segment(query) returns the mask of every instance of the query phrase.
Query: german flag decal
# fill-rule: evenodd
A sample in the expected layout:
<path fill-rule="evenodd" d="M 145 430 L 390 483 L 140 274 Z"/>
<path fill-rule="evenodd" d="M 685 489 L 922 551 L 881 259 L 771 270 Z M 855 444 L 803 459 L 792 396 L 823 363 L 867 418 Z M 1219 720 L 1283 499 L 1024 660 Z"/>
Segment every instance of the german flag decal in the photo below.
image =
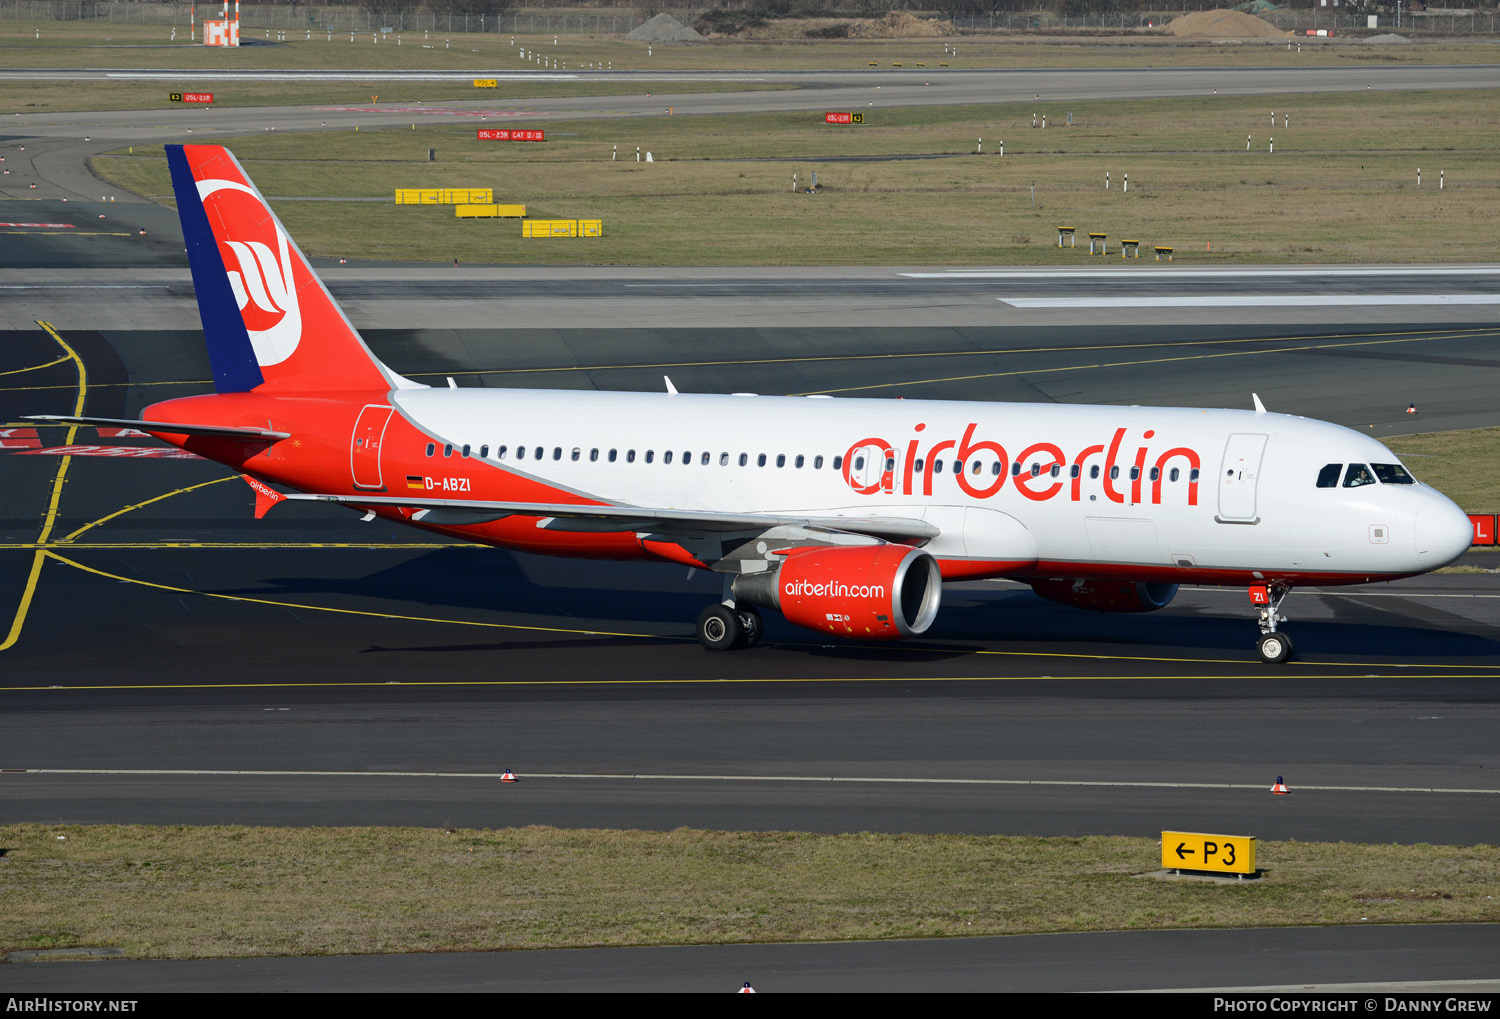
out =
<path fill-rule="evenodd" d="M 425 490 L 426 485 L 422 476 L 408 475 L 406 478 L 407 487 L 410 489 Z"/>

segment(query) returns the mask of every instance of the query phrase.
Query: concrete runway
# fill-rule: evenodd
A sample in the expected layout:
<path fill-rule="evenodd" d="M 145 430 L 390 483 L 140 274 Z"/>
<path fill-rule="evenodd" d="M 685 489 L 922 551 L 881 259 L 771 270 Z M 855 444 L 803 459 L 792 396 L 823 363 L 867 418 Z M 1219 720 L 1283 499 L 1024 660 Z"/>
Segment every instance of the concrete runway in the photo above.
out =
<path fill-rule="evenodd" d="M 756 652 L 713 657 L 688 639 L 691 621 L 717 588 L 674 567 L 574 563 L 433 542 L 326 507 L 290 507 L 256 523 L 245 486 L 204 461 L 77 455 L 60 487 L 58 456 L 3 453 L 7 484 L 0 489 L 0 579 L 13 646 L 0 654 L 0 820 L 317 824 L 522 824 L 1148 834 L 1169 827 L 1252 832 L 1263 839 L 1494 843 L 1500 835 L 1494 724 L 1500 701 L 1500 599 L 1491 574 L 1446 575 L 1351 591 L 1297 591 L 1286 604 L 1299 659 L 1282 671 L 1252 663 L 1253 614 L 1241 591 L 1186 592 L 1163 612 L 1137 618 L 1079 614 L 1006 584 L 957 585 L 928 638 L 896 647 L 827 646 L 775 619 Z M 1274 410 L 1312 414 L 1378 434 L 1495 424 L 1495 305 L 1449 301 L 1492 295 L 1495 270 L 1334 276 L 1275 270 L 1250 275 L 965 277 L 941 270 L 536 270 L 351 268 L 327 274 L 355 323 L 396 370 L 441 384 L 655 390 L 667 372 L 683 391 L 848 392 L 875 396 L 1245 406 L 1253 390 Z M 206 390 L 208 374 L 171 220 L 152 205 L 99 203 L 122 230 L 77 236 L 97 215 L 80 155 L 181 130 L 102 114 L 97 127 L 72 116 L 27 120 L 45 200 L 0 203 L 6 220 L 76 224 L 7 237 L 0 301 L 0 422 L 74 407 L 78 373 L 32 318 L 54 321 L 89 368 L 86 414 L 127 415 L 156 400 Z M 390 986 L 692 987 L 703 972 L 738 983 L 758 951 L 797 989 L 861 986 L 1075 988 L 1086 971 L 1098 989 L 1279 983 L 1264 967 L 1212 964 L 1227 943 L 1254 954 L 1303 943 L 1328 956 L 1298 981 L 1493 979 L 1492 938 L 1487 927 L 1455 929 L 1418 952 L 1361 940 L 1372 931 L 1165 933 L 1166 952 L 1106 936 L 919 947 L 903 971 L 884 945 L 678 950 L 594 957 L 562 952 L 512 971 L 513 957 L 429 957 L 378 968 Z M 370 970 L 364 961 L 290 960 L 252 964 L 0 969 L 0 985 L 85 987 L 91 980 L 227 987 L 231 970 L 260 985 L 343 987 Z M 1141 289 L 1159 299 L 1250 295 L 1263 305 L 1021 307 L 1017 301 L 1115 297 Z M 1263 300 L 1333 293 L 1353 303 L 1315 306 Z M 54 489 L 59 509 L 40 561 L 37 537 Z M 152 444 L 82 432 L 77 442 L 131 448 Z M 491 776 L 508 766 L 524 780 L 502 788 Z M 1290 798 L 1265 791 L 1278 774 L 1294 787 Z"/>

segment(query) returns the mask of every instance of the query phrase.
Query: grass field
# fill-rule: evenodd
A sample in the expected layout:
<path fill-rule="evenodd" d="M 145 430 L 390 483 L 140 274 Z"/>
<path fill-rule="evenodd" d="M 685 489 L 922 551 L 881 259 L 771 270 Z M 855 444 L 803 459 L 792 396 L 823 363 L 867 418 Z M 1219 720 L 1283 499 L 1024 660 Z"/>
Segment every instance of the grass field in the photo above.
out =
<path fill-rule="evenodd" d="M 1248 883 L 1158 880 L 1159 843 L 1140 838 L 1039 838 L 849 834 L 600 831 L 539 828 L 486 830 L 63 826 L 1 825 L 0 948 L 120 947 L 131 957 L 227 957 L 661 944 L 848 940 L 1110 930 L 1340 924 L 1344 923 L 1500 922 L 1500 851 L 1493 847 L 1261 843 L 1256 856 L 1264 878 Z"/>
<path fill-rule="evenodd" d="M 1388 438 L 1381 440 L 1407 464 L 1418 479 L 1437 488 L 1463 508 L 1476 513 L 1500 511 L 1500 473 L 1493 466 L 1500 462 L 1500 427 L 1468 430 L 1430 433 Z"/>
<path fill-rule="evenodd" d="M 522 47 L 565 62 L 573 70 L 592 62 L 618 70 L 865 69 L 872 61 L 885 68 L 897 62 L 912 70 L 920 63 L 938 74 L 944 61 L 954 68 L 1257 66 L 1284 67 L 1395 64 L 1496 64 L 1500 55 L 1492 43 L 1433 40 L 1410 46 L 1368 46 L 1356 39 L 1296 40 L 1290 51 L 1283 40 L 1258 40 L 1227 44 L 1146 34 L 1039 40 L 1035 37 L 973 36 L 895 40 L 718 40 L 696 45 L 651 45 L 605 36 L 561 36 L 555 46 L 551 35 L 403 32 L 400 46 L 393 39 L 375 45 L 369 33 L 335 34 L 330 42 L 325 32 L 305 41 L 300 31 L 283 44 L 210 49 L 187 41 L 186 9 L 175 42 L 169 26 L 0 20 L 0 65 L 17 68 L 64 67 L 176 68 L 471 69 L 478 65 L 497 71 L 539 69 L 539 64 L 519 58 Z M 949 42 L 960 46 L 957 57 L 944 52 Z M 247 37 L 264 38 L 264 32 L 247 31 Z"/>
<path fill-rule="evenodd" d="M 1149 260 L 1152 245 L 1172 246 L 1177 260 L 1198 263 L 1456 262 L 1482 259 L 1500 192 L 1500 121 L 1493 116 L 1500 91 L 1463 91 L 867 109 L 863 127 L 830 127 L 817 113 L 572 121 L 551 124 L 544 145 L 479 143 L 471 123 L 403 130 L 245 136 L 227 141 L 268 196 L 391 198 L 396 187 L 492 186 L 498 200 L 525 203 L 532 218 L 603 218 L 605 237 L 576 241 L 524 240 L 514 220 L 456 220 L 449 208 L 350 203 L 280 202 L 275 208 L 306 251 L 333 257 L 498 263 L 691 265 L 782 264 L 1081 264 L 1087 249 L 1057 249 L 1057 226 L 1139 240 Z M 118 185 L 155 197 L 171 192 L 160 148 L 96 158 L 95 171 Z M 792 176 L 805 187 L 816 170 L 820 194 L 791 193 Z M 1033 114 L 1048 116 L 1048 128 L 1031 128 Z M 656 161 L 635 162 L 636 145 Z"/>

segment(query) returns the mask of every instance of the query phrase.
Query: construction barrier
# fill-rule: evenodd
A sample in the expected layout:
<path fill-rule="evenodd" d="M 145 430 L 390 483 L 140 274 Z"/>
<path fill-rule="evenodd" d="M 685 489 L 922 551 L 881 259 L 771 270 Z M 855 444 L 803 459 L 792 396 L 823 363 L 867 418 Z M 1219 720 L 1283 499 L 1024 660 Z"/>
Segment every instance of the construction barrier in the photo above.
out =
<path fill-rule="evenodd" d="M 602 220 L 528 220 L 523 223 L 523 237 L 602 237 Z"/>
<path fill-rule="evenodd" d="M 519 204 L 460 204 L 455 206 L 455 214 L 457 218 L 526 218 L 526 206 Z"/>
<path fill-rule="evenodd" d="M 438 188 L 434 189 L 395 189 L 395 203 L 399 205 L 464 204 L 492 204 L 494 201 L 492 188 Z"/>

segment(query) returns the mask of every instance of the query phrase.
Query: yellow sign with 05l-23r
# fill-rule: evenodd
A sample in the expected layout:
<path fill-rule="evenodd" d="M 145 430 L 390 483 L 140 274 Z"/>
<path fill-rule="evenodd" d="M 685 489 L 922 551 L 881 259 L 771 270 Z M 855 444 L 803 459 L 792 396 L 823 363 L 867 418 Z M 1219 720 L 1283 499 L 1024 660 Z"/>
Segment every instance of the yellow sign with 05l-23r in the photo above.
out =
<path fill-rule="evenodd" d="M 1256 874 L 1255 850 L 1256 837 L 1164 831 L 1161 837 L 1161 866 L 1165 869 L 1226 873 Z"/>

